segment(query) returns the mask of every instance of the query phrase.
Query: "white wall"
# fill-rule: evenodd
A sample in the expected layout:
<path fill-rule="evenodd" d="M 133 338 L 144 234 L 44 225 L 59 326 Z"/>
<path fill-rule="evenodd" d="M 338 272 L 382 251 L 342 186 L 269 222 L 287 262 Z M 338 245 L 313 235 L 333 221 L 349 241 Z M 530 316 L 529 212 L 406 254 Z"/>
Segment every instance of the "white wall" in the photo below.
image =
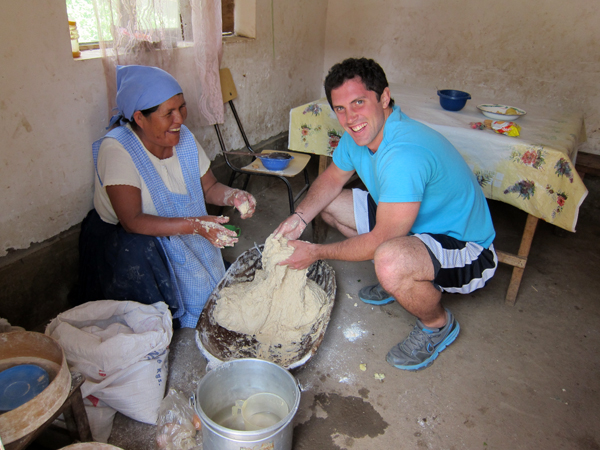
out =
<path fill-rule="evenodd" d="M 66 10 L 64 0 L 22 0 L 5 2 L 0 20 L 0 132 L 3 138 L 0 145 L 0 257 L 10 249 L 21 249 L 54 236 L 80 222 L 92 206 L 93 170 L 90 144 L 103 134 L 109 115 L 105 81 L 100 60 L 73 61 L 71 54 Z M 288 110 L 319 96 L 323 65 L 326 3 L 320 0 L 274 1 L 274 28 L 271 21 L 271 0 L 257 0 L 257 40 L 225 44 L 222 66 L 231 68 L 240 98 L 236 102 L 252 143 L 258 142 L 287 130 Z M 193 118 L 189 116 L 188 125 L 212 155 L 217 144 L 213 127 L 199 128 Z M 228 141 L 233 148 L 241 147 L 241 139 Z M 230 136 L 230 128 L 226 126 L 225 135 Z"/>
<path fill-rule="evenodd" d="M 544 105 L 551 108 L 577 109 L 584 112 L 588 136 L 587 151 L 600 154 L 600 25 L 600 9 L 596 0 L 507 0 L 499 3 L 483 0 L 377 0 L 368 2 L 353 0 L 328 0 L 324 74 L 335 63 L 347 57 L 370 57 L 379 62 L 386 72 L 389 82 L 431 89 L 435 93 L 437 89 L 458 89 L 517 106 L 524 104 Z"/>
<path fill-rule="evenodd" d="M 320 0 L 299 1 L 291 0 L 262 0 L 257 2 L 257 24 L 258 36 L 256 40 L 239 42 L 226 45 L 221 67 L 230 67 L 238 92 L 238 98 L 235 102 L 251 144 L 288 130 L 290 109 L 314 99 L 322 95 L 322 77 L 325 40 L 325 25 L 327 2 Z M 225 133 L 226 140 L 235 148 L 244 145 L 235 128 L 231 126 Z M 228 120 L 234 121 L 227 106 Z M 273 17 L 270 9 L 273 3 Z"/>
<path fill-rule="evenodd" d="M 253 143 L 287 131 L 288 109 L 322 96 L 322 79 L 331 65 L 349 56 L 368 56 L 380 61 L 391 82 L 428 88 L 457 88 L 512 104 L 540 104 L 553 108 L 580 109 L 585 112 L 589 151 L 600 153 L 600 26 L 600 11 L 595 0 L 541 0 L 493 2 L 476 0 L 372 0 L 368 2 L 353 0 L 257 0 L 257 40 L 225 44 L 222 66 L 231 68 L 241 98 L 235 101 Z M 93 177 L 90 144 L 102 135 L 109 115 L 103 71 L 99 60 L 75 61 L 71 58 L 66 10 L 62 0 L 23 0 L 5 2 L 0 20 L 0 170 L 0 257 L 10 248 L 21 249 L 51 237 L 80 222 L 91 206 Z M 217 145 L 213 127 L 198 127 L 192 115 L 187 123 L 209 153 L 213 154 Z M 235 136 L 231 127 L 224 128 L 230 147 L 241 147 L 241 139 Z"/>
<path fill-rule="evenodd" d="M 100 131 L 102 119 L 107 116 L 104 85 L 91 66 L 73 61 L 70 48 L 65 6 L 53 0 L 24 0 L 4 3 L 0 23 L 0 47 L 1 69 L 0 96 L 0 189 L 0 256 L 6 253 L 7 248 L 23 248 L 54 235 L 80 221 L 89 208 L 92 183 L 89 144 Z"/>

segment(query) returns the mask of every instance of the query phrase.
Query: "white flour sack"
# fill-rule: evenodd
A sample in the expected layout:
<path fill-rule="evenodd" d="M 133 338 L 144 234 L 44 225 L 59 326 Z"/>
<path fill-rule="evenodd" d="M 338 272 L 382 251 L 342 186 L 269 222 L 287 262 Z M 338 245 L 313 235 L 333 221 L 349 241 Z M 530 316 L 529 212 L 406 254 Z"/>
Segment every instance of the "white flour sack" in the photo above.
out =
<path fill-rule="evenodd" d="M 81 373 L 87 378 L 81 388 L 94 440 L 105 443 L 110 435 L 114 414 L 96 414 L 94 408 L 98 405 L 111 408 L 137 421 L 152 424 L 156 423 L 159 406 L 164 396 L 168 370 L 168 349 L 172 336 L 172 318 L 166 303 L 160 302 L 150 305 L 129 301 L 100 300 L 86 303 L 58 315 L 46 328 L 46 334 L 57 340 L 63 348 L 70 369 Z"/>

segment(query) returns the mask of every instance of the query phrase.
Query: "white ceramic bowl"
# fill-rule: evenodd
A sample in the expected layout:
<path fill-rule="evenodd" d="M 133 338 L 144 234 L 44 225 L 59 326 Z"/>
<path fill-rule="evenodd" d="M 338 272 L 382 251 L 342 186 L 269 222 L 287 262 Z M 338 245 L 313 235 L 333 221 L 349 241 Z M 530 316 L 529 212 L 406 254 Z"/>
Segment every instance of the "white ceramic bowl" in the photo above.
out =
<path fill-rule="evenodd" d="M 477 106 L 477 107 L 483 115 L 489 118 L 500 121 L 512 121 L 516 120 L 527 113 L 522 109 L 510 106 L 498 104 L 482 104 Z M 506 111 L 511 108 L 517 112 L 517 114 L 506 114 Z"/>

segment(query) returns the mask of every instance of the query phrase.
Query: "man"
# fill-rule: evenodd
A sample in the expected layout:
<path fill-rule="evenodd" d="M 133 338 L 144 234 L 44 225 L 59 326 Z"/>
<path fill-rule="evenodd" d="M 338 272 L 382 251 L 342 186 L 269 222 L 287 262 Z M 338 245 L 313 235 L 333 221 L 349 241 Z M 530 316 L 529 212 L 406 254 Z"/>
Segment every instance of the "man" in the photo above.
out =
<path fill-rule="evenodd" d="M 476 179 L 456 149 L 440 134 L 403 114 L 391 97 L 385 73 L 375 61 L 363 58 L 346 60 L 332 67 L 325 81 L 325 89 L 328 100 L 345 132 L 333 156 L 333 162 L 314 183 L 294 214 L 279 225 L 275 234 L 288 237 L 295 251 L 284 263 L 301 270 L 320 258 L 350 261 L 374 260 L 376 274 L 380 284 L 361 289 L 359 296 L 366 303 L 381 305 L 397 300 L 406 310 L 417 317 L 416 325 L 407 338 L 389 351 L 386 360 L 399 369 L 418 370 L 429 366 L 443 349 L 455 340 L 460 328 L 451 312 L 440 305 L 442 292 L 468 293 L 484 286 L 497 269 L 497 258 L 492 245 L 495 234 L 486 200 Z M 319 213 L 328 224 L 337 228 L 347 239 L 341 242 L 323 245 L 297 241 L 308 223 Z M 342 189 L 356 170 L 369 192 Z"/>

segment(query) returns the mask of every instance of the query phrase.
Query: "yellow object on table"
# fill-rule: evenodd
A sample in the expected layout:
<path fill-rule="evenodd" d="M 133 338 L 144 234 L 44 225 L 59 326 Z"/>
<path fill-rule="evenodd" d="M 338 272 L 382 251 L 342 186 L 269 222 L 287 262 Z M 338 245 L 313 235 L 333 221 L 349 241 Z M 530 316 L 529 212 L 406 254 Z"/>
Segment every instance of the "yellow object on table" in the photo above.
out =
<path fill-rule="evenodd" d="M 514 122 L 508 121 L 493 121 L 488 119 L 483 122 L 471 122 L 470 125 L 472 129 L 489 130 L 493 131 L 497 133 L 502 134 L 513 137 L 519 137 L 521 127 Z"/>
<path fill-rule="evenodd" d="M 406 87 L 391 85 L 390 89 L 396 102 L 408 116 L 429 126 L 444 135 L 459 151 L 477 178 L 487 198 L 508 203 L 536 217 L 570 231 L 575 231 L 579 208 L 587 194 L 587 190 L 575 169 L 573 162 L 577 152 L 577 145 L 586 138 L 582 114 L 549 110 L 545 108 L 526 105 L 518 105 L 527 110 L 527 115 L 519 119 L 520 137 L 511 137 L 494 133 L 483 133 L 470 127 L 470 122 L 481 122 L 483 117 L 475 106 L 490 100 L 473 98 L 462 111 L 452 112 L 441 109 L 435 90 L 422 91 Z M 331 156 L 344 132 L 326 99 L 323 98 L 290 110 L 289 150 Z"/>

